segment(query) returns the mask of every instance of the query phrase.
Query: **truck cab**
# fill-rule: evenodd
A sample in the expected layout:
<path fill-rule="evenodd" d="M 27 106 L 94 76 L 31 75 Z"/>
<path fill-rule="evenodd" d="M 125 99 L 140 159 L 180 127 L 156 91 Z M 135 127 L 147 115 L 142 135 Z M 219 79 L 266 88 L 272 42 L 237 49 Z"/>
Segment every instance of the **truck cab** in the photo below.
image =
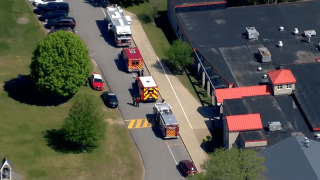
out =
<path fill-rule="evenodd" d="M 165 139 L 170 138 L 178 138 L 179 134 L 179 125 L 177 120 L 175 116 L 173 115 L 171 106 L 169 104 L 165 103 L 156 103 L 154 107 L 153 108 L 153 113 L 155 114 L 156 118 L 155 118 L 158 125 Z"/>

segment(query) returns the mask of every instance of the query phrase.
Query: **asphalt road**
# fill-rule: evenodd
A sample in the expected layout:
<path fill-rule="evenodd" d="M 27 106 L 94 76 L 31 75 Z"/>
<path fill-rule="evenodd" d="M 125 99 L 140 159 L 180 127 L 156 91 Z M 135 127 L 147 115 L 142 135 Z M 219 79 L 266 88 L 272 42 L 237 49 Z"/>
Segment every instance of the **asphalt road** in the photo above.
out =
<path fill-rule="evenodd" d="M 126 120 L 150 118 L 151 116 L 154 103 L 141 103 L 139 108 L 132 106 L 132 96 L 137 93 L 133 83 L 135 82 L 134 74 L 126 72 L 124 61 L 117 58 L 122 48 L 115 47 L 112 33 L 108 35 L 107 24 L 105 20 L 105 14 L 100 6 L 92 3 L 84 2 L 80 0 L 64 0 L 70 4 L 70 11 L 69 16 L 76 18 L 76 27 L 75 29 L 78 35 L 84 40 L 88 47 L 91 56 L 98 64 L 102 72 L 104 77 L 112 92 L 117 94 L 119 101 L 119 107 L 123 117 Z M 145 180 L 171 180 L 182 179 L 181 173 L 177 170 L 176 165 L 180 160 L 190 159 L 186 149 L 181 140 L 182 139 L 163 140 L 159 134 L 159 130 L 157 126 L 145 128 L 136 128 L 130 129 L 133 139 L 139 149 L 145 168 Z M 149 73 L 145 71 L 145 76 Z M 131 121 L 125 121 L 128 123 Z"/>

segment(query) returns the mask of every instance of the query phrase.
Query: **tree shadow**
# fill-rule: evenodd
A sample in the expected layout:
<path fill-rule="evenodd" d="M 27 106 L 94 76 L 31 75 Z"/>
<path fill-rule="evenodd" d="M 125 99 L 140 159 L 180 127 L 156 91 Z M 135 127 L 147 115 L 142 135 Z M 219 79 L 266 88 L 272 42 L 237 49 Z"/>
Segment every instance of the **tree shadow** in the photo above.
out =
<path fill-rule="evenodd" d="M 143 13 L 142 14 L 138 14 L 137 16 L 140 21 L 144 24 L 147 24 L 152 22 L 152 20 L 147 14 Z"/>
<path fill-rule="evenodd" d="M 47 130 L 43 132 L 43 134 L 48 146 L 57 152 L 64 153 L 76 153 L 74 154 L 85 152 L 85 151 L 82 146 L 81 146 L 76 143 L 70 142 L 65 139 L 65 134 L 63 130 L 64 129 L 50 129 L 52 130 Z"/>
<path fill-rule="evenodd" d="M 19 102 L 31 105 L 42 106 L 57 106 L 64 103 L 68 101 L 73 96 L 67 97 L 63 97 L 52 95 L 45 95 L 40 92 L 31 81 L 30 76 L 28 75 L 19 75 L 19 77 L 18 78 L 14 78 L 10 80 L 5 82 L 3 87 L 5 92 L 7 92 L 9 97 Z"/>
<path fill-rule="evenodd" d="M 107 42 L 110 45 L 114 47 L 117 47 L 114 40 L 114 36 L 113 33 L 108 31 L 108 21 L 106 20 L 96 20 L 96 23 L 99 29 L 101 34 L 100 37 L 101 35 L 104 39 L 106 43 Z"/>
<path fill-rule="evenodd" d="M 159 15 L 156 19 L 155 17 L 155 23 L 158 28 L 162 29 L 162 30 L 170 44 L 172 44 L 174 40 L 177 40 L 177 37 L 168 19 L 167 15 L 167 11 L 159 11 L 158 14 Z"/>

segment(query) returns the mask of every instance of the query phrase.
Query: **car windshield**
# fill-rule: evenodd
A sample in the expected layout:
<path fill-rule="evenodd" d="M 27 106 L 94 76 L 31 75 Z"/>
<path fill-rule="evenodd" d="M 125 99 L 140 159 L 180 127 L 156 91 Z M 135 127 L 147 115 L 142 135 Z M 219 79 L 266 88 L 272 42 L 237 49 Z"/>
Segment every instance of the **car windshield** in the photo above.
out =
<path fill-rule="evenodd" d="M 103 82 L 102 79 L 94 79 L 94 82 L 98 82 L 102 83 Z"/>
<path fill-rule="evenodd" d="M 113 101 L 118 101 L 116 96 L 114 95 L 109 95 L 109 99 Z"/>

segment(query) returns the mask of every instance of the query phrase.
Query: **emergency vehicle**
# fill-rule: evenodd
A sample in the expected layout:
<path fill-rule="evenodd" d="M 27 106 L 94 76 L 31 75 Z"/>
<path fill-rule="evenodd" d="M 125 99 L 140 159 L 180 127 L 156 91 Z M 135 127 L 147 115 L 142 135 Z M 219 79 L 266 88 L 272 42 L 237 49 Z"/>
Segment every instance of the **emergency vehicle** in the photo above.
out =
<path fill-rule="evenodd" d="M 156 83 L 153 77 L 151 76 L 139 76 L 136 78 L 137 88 L 138 86 L 139 96 L 141 101 L 155 101 L 158 99 L 159 93 L 158 85 Z"/>
<path fill-rule="evenodd" d="M 131 25 L 131 20 L 130 16 L 125 16 L 123 11 L 121 7 L 116 5 L 114 5 L 110 7 L 107 7 L 107 11 L 108 17 L 107 15 L 108 21 L 108 31 L 112 31 L 114 35 L 115 42 L 117 46 L 130 46 L 132 42 Z"/>
<path fill-rule="evenodd" d="M 171 106 L 169 104 L 165 103 L 156 103 L 153 108 L 153 113 L 155 114 L 156 118 L 156 122 L 157 122 L 162 133 L 165 139 L 170 138 L 178 138 L 179 134 L 179 125 L 177 120 L 175 116 L 173 115 Z"/>
<path fill-rule="evenodd" d="M 122 52 L 122 56 L 126 63 L 126 65 L 128 72 L 138 71 L 141 72 L 143 68 L 143 59 L 141 54 L 140 53 L 139 49 L 136 47 L 134 48 L 123 48 L 121 54 Z"/>

